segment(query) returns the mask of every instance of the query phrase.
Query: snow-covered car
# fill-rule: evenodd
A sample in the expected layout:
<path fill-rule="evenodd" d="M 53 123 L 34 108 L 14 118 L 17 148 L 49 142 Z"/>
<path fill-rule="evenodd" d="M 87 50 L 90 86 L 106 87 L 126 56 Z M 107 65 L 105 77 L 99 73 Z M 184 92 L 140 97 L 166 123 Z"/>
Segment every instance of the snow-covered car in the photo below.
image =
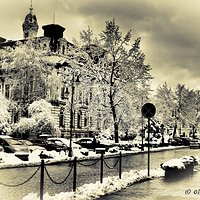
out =
<path fill-rule="evenodd" d="M 0 137 L 0 146 L 2 146 L 4 150 L 4 152 L 8 153 L 23 152 L 29 152 L 29 150 L 27 146 L 26 146 L 21 142 L 17 140 L 10 137 Z"/>
<path fill-rule="evenodd" d="M 31 141 L 27 140 L 18 140 L 21 142 L 26 146 L 27 146 L 30 152 L 32 152 L 36 150 L 42 151 L 47 150 L 45 148 L 37 145 L 34 145 Z"/>
<path fill-rule="evenodd" d="M 88 149 L 81 146 L 82 145 L 77 144 L 72 141 L 71 146 L 72 144 L 72 149 L 73 153 L 75 156 L 80 153 L 84 155 L 88 155 L 89 154 L 89 150 Z M 69 151 L 70 145 L 70 140 L 65 138 L 49 138 L 46 140 L 54 142 L 59 145 L 65 145 Z"/>
<path fill-rule="evenodd" d="M 9 137 L 0 137 L 0 146 L 3 147 L 3 151 L 6 153 L 13 153 L 15 156 L 24 161 L 28 161 L 29 157 L 29 149 L 24 144 L 19 141 L 12 138 L 13 137 L 7 136 Z"/>
<path fill-rule="evenodd" d="M 194 139 L 190 141 L 190 146 L 191 150 L 193 148 L 200 148 L 200 140 L 198 139 Z"/>
<path fill-rule="evenodd" d="M 150 141 L 151 147 L 156 147 L 156 148 L 160 146 L 161 144 L 161 139 L 153 138 L 152 139 L 151 143 Z"/>
<path fill-rule="evenodd" d="M 36 140 L 32 140 L 32 142 L 35 146 L 36 145 L 43 147 L 48 151 L 54 151 L 52 150 L 59 152 L 63 151 L 67 151 L 69 149 L 64 145 L 62 145 L 54 142 L 47 139 L 48 140 L 44 139 L 34 139 Z"/>
<path fill-rule="evenodd" d="M 100 143 L 100 141 L 95 140 L 97 139 L 91 138 L 81 138 L 74 142 L 74 143 L 78 144 L 85 148 L 89 149 L 93 149 L 93 150 L 97 148 L 105 148 L 107 152 L 108 148 L 109 150 L 110 145 L 102 143 Z"/>

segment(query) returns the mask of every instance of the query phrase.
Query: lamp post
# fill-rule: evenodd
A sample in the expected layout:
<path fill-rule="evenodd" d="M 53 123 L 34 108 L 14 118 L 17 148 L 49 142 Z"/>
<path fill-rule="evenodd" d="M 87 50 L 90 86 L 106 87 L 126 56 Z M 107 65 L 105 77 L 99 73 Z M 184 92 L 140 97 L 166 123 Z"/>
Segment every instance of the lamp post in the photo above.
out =
<path fill-rule="evenodd" d="M 77 83 L 81 82 L 79 80 L 79 76 L 78 74 L 77 78 L 75 82 L 74 78 L 75 80 L 75 76 L 73 72 L 71 83 L 71 95 L 70 110 L 70 138 L 69 151 L 68 156 L 71 157 L 72 157 L 73 152 L 72 147 L 72 137 L 73 129 L 74 119 L 73 121 L 74 117 L 74 97 L 75 87 L 74 83 L 76 82 Z"/>
<path fill-rule="evenodd" d="M 71 157 L 72 157 L 72 152 L 73 154 L 72 149 L 72 139 L 73 123 L 73 116 L 74 104 L 73 106 L 74 102 L 74 89 L 75 91 L 74 82 L 74 75 L 73 73 L 72 80 L 71 91 L 71 95 L 70 110 L 70 140 L 69 151 L 68 156 Z"/>

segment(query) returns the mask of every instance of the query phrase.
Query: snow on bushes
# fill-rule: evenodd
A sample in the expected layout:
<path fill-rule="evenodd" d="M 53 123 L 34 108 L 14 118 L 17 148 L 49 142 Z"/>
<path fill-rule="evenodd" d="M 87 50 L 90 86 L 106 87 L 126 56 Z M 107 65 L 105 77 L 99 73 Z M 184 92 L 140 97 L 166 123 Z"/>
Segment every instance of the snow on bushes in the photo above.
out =
<path fill-rule="evenodd" d="M 54 134 L 55 132 L 59 132 L 59 128 L 56 126 L 56 122 L 51 112 L 52 107 L 50 103 L 49 103 L 43 99 L 41 99 L 41 100 L 33 102 L 28 108 L 29 113 L 31 117 L 35 120 L 35 124 L 33 128 L 33 132 L 37 134 L 42 134 L 46 133 L 50 134 Z"/>
<path fill-rule="evenodd" d="M 43 99 L 42 99 L 32 103 L 28 108 L 28 110 L 30 118 L 21 118 L 19 122 L 16 124 L 14 129 L 13 132 L 16 133 L 20 134 L 26 137 L 31 135 L 34 136 L 39 135 L 37 134 L 42 134 L 46 133 L 51 134 L 59 133 L 60 130 L 59 129 L 56 125 L 55 119 L 53 117 L 51 112 L 51 108 L 52 108 L 51 104 L 46 101 Z"/>

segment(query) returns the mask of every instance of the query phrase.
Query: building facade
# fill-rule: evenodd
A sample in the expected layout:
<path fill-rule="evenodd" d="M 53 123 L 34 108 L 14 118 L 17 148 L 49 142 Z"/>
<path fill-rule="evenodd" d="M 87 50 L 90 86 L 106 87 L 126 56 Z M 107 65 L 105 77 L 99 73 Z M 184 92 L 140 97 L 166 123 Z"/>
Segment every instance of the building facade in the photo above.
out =
<path fill-rule="evenodd" d="M 101 118 L 99 114 L 92 115 L 89 111 L 90 102 L 91 102 L 94 90 L 93 83 L 89 84 L 83 91 L 79 75 L 73 73 L 73 69 L 67 73 L 69 74 L 63 73 L 67 64 L 69 64 L 66 60 L 66 55 L 68 55 L 70 50 L 75 47 L 72 43 L 68 42 L 63 36 L 65 28 L 57 24 L 50 24 L 42 26 L 44 32 L 44 36 L 37 37 L 38 28 L 39 28 L 36 15 L 33 12 L 32 5 L 29 12 L 25 18 L 22 26 L 24 39 L 17 41 L 7 41 L 4 39 L 0 40 L 0 48 L 6 51 L 7 48 L 15 49 L 16 43 L 25 44 L 31 42 L 34 46 L 34 51 L 45 52 L 46 57 L 47 57 L 45 65 L 47 67 L 46 76 L 46 85 L 44 90 L 41 94 L 41 98 L 45 98 L 52 106 L 52 113 L 61 131 L 61 136 L 65 137 L 69 137 L 70 129 L 72 128 L 74 137 L 92 136 L 93 133 L 101 130 Z M 20 72 L 13 69 L 4 70 L 0 65 L 0 92 L 8 99 L 18 101 L 17 94 L 12 94 L 13 81 L 16 79 Z M 37 88 L 39 83 L 33 73 L 28 75 L 27 76 L 27 84 L 23 86 L 22 92 L 26 98 L 25 97 L 21 103 L 17 102 L 19 106 L 37 99 L 34 99 L 34 93 L 38 92 Z M 11 115 L 10 123 L 17 123 L 23 114 L 20 108 L 18 109 L 14 109 L 10 111 Z M 64 80 L 68 75 L 72 77 L 65 81 Z M 74 125 L 71 128 L 70 124 Z M 34 59 L 33 64 L 34 66 Z"/>

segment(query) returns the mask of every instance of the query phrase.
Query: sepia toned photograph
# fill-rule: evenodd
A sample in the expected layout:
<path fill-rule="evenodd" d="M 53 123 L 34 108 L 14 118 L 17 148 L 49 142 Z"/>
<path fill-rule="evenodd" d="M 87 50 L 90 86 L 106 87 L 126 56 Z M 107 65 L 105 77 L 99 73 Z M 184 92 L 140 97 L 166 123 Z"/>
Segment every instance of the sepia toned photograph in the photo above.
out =
<path fill-rule="evenodd" d="M 200 199 L 200 59 L 199 53 L 200 49 L 199 41 L 200 35 L 200 0 L 61 0 L 0 0 L 0 164 L 0 200 L 189 200 L 195 200 Z"/>

